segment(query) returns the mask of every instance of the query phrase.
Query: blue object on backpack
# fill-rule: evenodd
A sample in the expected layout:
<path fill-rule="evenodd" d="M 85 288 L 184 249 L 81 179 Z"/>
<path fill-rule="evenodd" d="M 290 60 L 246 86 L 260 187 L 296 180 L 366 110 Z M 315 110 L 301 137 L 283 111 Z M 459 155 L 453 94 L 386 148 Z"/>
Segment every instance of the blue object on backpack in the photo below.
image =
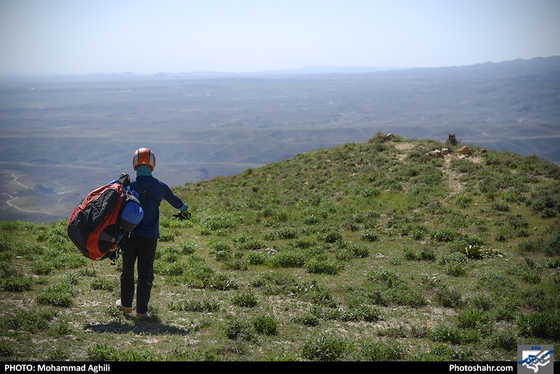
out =
<path fill-rule="evenodd" d="M 144 216 L 144 212 L 142 206 L 134 201 L 129 201 L 124 208 L 121 214 L 121 221 L 125 221 L 131 224 L 136 225 L 141 222 Z"/>

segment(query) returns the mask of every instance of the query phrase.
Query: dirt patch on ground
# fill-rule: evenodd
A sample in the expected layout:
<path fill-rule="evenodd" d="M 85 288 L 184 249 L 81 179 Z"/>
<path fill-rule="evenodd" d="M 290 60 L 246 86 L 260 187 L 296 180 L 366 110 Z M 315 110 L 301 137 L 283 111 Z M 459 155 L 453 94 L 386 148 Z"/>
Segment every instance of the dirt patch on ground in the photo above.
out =
<path fill-rule="evenodd" d="M 409 150 L 414 148 L 418 146 L 420 144 L 408 143 L 397 143 L 396 145 L 395 143 L 395 148 L 399 150 Z"/>
<path fill-rule="evenodd" d="M 462 182 L 461 178 L 464 174 L 455 171 L 451 169 L 451 163 L 453 159 L 467 159 L 472 162 L 479 164 L 483 164 L 483 158 L 480 156 L 448 153 L 440 155 L 443 161 L 442 169 L 447 178 L 447 182 L 452 191 L 452 195 L 459 193 L 466 188 L 466 182 Z M 406 163 L 405 159 L 410 151 L 414 149 L 425 149 L 426 153 L 430 150 L 425 148 L 423 145 L 418 143 L 410 143 L 395 143 L 395 149 L 399 151 L 395 156 L 399 162 L 403 164 Z"/>
<path fill-rule="evenodd" d="M 401 152 L 395 154 L 396 157 L 399 162 L 403 164 L 404 160 L 408 154 L 408 152 L 403 152 L 405 151 L 409 151 L 416 148 L 421 145 L 420 144 L 410 143 L 396 143 L 395 145 L 395 149 Z"/>

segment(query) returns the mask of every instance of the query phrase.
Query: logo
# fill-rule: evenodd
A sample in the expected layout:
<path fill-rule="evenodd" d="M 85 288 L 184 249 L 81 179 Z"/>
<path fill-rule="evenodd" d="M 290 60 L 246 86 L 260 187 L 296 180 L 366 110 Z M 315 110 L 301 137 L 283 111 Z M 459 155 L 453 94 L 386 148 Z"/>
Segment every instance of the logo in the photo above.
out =
<path fill-rule="evenodd" d="M 518 373 L 523 374 L 553 374 L 554 370 L 554 349 L 552 345 L 535 346 L 527 345 L 518 345 Z"/>

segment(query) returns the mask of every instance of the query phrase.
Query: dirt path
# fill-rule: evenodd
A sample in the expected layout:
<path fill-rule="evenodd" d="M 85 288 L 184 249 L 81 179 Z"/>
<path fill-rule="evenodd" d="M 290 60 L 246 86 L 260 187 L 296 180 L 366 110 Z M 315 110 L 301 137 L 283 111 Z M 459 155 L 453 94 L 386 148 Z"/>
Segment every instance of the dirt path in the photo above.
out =
<path fill-rule="evenodd" d="M 457 194 L 465 189 L 466 183 L 461 181 L 462 173 L 459 173 L 451 169 L 451 163 L 453 159 L 467 159 L 472 162 L 482 164 L 483 162 L 483 158 L 479 156 L 456 154 L 451 153 L 442 155 L 443 159 L 443 167 L 442 165 L 443 172 L 447 177 L 448 184 L 452 190 L 452 194 Z M 396 149 L 402 152 L 397 154 L 396 156 L 400 163 L 404 161 L 409 151 L 421 146 L 419 143 L 398 143 L 394 145 Z M 427 152 L 431 150 L 423 148 Z"/>
<path fill-rule="evenodd" d="M 13 179 L 12 182 L 14 182 L 16 184 L 21 186 L 26 189 L 33 189 L 30 187 L 25 185 L 18 181 L 18 179 L 14 174 L 12 171 L 11 175 Z"/>
<path fill-rule="evenodd" d="M 7 193 L 3 193 L 9 197 L 9 198 L 6 202 L 6 204 L 12 208 L 16 209 L 19 211 L 27 213 L 35 213 L 44 214 L 49 212 L 26 209 L 19 207 L 12 202 L 16 201 L 18 198 L 18 196 L 13 196 Z M 18 181 L 18 177 L 16 177 L 14 173 L 11 173 L 12 178 L 13 178 L 12 182 L 24 188 L 29 190 L 34 189 Z"/>

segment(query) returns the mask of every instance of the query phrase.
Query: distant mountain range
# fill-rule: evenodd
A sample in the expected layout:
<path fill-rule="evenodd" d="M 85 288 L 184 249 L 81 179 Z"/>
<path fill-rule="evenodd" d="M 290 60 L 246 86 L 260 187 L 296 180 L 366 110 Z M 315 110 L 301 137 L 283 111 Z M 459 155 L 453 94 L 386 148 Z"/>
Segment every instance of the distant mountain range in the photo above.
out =
<path fill-rule="evenodd" d="M 258 76 L 291 76 L 333 74 L 358 74 L 397 71 L 422 71 L 423 73 L 431 71 L 443 71 L 452 72 L 456 71 L 480 73 L 484 71 L 488 74 L 519 74 L 522 70 L 530 69 L 534 73 L 540 70 L 557 69 L 560 64 L 560 55 L 550 57 L 539 57 L 528 60 L 520 59 L 496 63 L 490 62 L 469 65 L 429 68 L 403 67 L 331 66 L 308 66 L 300 68 L 246 72 L 208 71 L 180 72 L 176 73 L 162 72 L 154 74 L 140 74 L 132 72 L 112 73 L 95 73 L 80 75 L 63 75 L 53 76 L 47 78 L 64 79 L 93 80 L 165 79 L 190 78 L 228 78 Z"/>
<path fill-rule="evenodd" d="M 245 72 L 205 71 L 186 72 L 170 73 L 162 72 L 154 74 L 140 74 L 131 72 L 113 73 L 95 73 L 79 75 L 67 75 L 45 76 L 41 77 L 49 79 L 93 81 L 102 80 L 116 80 L 114 81 L 137 79 L 155 80 L 168 79 L 181 79 L 190 78 L 194 79 L 209 78 L 222 78 L 261 77 L 298 76 L 306 75 L 329 74 L 358 74 L 391 71 L 408 70 L 411 68 L 400 68 L 350 67 L 322 66 L 309 66 L 296 69 L 270 70 L 265 71 Z"/>

